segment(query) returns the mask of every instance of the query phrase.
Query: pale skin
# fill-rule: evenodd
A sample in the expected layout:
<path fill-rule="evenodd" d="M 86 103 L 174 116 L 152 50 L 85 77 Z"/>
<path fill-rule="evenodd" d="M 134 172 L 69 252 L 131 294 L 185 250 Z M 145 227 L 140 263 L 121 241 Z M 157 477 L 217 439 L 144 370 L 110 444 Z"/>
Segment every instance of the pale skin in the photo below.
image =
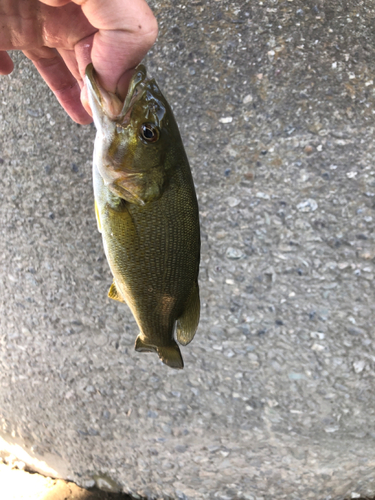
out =
<path fill-rule="evenodd" d="M 85 67 L 92 62 L 103 87 L 110 92 L 116 92 L 123 100 L 134 69 L 139 63 L 156 40 L 158 29 L 156 20 L 145 0 L 0 0 L 0 74 L 10 74 L 13 70 L 13 63 L 7 51 L 12 50 L 21 50 L 33 63 L 69 116 L 78 123 L 86 124 L 92 121 L 84 79 Z"/>

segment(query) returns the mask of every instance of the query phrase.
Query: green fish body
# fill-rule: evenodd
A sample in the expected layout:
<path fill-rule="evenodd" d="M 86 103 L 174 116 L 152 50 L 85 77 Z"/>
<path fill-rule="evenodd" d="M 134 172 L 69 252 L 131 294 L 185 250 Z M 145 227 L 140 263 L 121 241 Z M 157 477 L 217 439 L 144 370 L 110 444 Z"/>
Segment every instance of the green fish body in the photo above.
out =
<path fill-rule="evenodd" d="M 130 83 L 127 97 L 123 104 L 115 95 L 103 90 L 95 78 L 93 68 L 90 64 L 86 70 L 89 99 L 97 131 L 95 142 L 93 170 L 95 203 L 98 227 L 102 235 L 105 253 L 114 279 L 108 295 L 113 299 L 125 302 L 130 308 L 140 329 L 135 345 L 136 351 L 156 351 L 163 362 L 172 368 L 183 368 L 183 362 L 179 347 L 174 338 L 174 332 L 179 343 L 185 345 L 192 341 L 198 325 L 200 310 L 198 279 L 200 252 L 200 238 L 198 206 L 191 172 L 176 122 L 171 109 L 154 80 L 147 77 L 144 65 L 138 66 Z"/>

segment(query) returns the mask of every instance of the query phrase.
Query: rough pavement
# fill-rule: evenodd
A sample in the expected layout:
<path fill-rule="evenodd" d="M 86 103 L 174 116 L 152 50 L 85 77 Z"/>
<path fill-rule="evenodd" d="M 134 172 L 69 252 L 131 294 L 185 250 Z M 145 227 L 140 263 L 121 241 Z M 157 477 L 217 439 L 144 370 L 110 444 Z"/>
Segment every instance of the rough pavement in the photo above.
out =
<path fill-rule="evenodd" d="M 201 273 L 202 319 L 195 340 L 183 350 L 186 369 L 177 373 L 162 365 L 155 355 L 133 352 L 137 328 L 128 308 L 105 297 L 112 280 L 96 228 L 91 181 L 91 155 L 95 129 L 76 125 L 66 117 L 29 63 L 19 56 L 14 74 L 1 79 L 0 155 L 2 159 L 0 267 L 0 409 L 3 438 L 39 460 L 35 467 L 73 480 L 86 487 L 96 484 L 150 498 L 270 500 L 274 499 L 340 499 L 375 495 L 374 343 L 374 231 L 375 211 L 374 124 L 375 9 L 370 1 L 193 1 L 186 3 L 150 1 L 160 25 L 159 41 L 145 61 L 174 108 L 191 163 L 200 204 L 203 246 Z"/>
<path fill-rule="evenodd" d="M 120 493 L 110 493 L 96 489 L 91 491 L 79 487 L 74 483 L 59 479 L 52 479 L 49 477 L 45 477 L 37 473 L 30 473 L 23 469 L 25 465 L 23 462 L 14 465 L 21 466 L 22 469 L 0 462 L 0 473 L 1 495 L 2 500 L 131 500 L 131 497 Z"/>

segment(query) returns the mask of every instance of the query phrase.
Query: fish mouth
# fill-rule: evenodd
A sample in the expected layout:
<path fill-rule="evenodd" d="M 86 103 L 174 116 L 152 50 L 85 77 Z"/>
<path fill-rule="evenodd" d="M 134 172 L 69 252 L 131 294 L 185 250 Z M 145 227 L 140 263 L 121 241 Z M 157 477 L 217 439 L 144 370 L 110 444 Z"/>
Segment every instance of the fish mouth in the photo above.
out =
<path fill-rule="evenodd" d="M 121 100 L 116 93 L 109 92 L 101 86 L 96 77 L 94 68 L 91 62 L 86 68 L 85 72 L 89 98 L 89 102 L 95 119 L 95 115 L 100 114 L 104 114 L 111 120 L 118 122 L 122 122 L 126 121 L 126 116 L 133 106 L 142 96 L 145 90 L 146 85 L 150 80 L 147 76 L 147 72 L 145 66 L 141 64 L 137 66 L 129 84 L 128 92 L 124 101 Z"/>

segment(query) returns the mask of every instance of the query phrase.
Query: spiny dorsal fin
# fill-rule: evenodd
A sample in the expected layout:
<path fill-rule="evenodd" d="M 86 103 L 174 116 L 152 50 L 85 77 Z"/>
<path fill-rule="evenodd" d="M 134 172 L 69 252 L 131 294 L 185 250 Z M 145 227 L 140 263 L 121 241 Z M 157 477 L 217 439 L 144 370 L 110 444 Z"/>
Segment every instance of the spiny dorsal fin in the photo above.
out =
<path fill-rule="evenodd" d="M 199 322 L 200 312 L 200 308 L 199 287 L 197 282 L 193 287 L 188 298 L 186 302 L 184 311 L 182 315 L 178 318 L 177 323 L 177 332 L 176 334 L 178 342 L 185 346 L 190 343 L 194 336 Z"/>
<path fill-rule="evenodd" d="M 116 300 L 125 303 L 124 299 L 121 296 L 118 292 L 116 287 L 115 282 L 113 282 L 108 292 L 108 297 L 114 300 Z"/>

